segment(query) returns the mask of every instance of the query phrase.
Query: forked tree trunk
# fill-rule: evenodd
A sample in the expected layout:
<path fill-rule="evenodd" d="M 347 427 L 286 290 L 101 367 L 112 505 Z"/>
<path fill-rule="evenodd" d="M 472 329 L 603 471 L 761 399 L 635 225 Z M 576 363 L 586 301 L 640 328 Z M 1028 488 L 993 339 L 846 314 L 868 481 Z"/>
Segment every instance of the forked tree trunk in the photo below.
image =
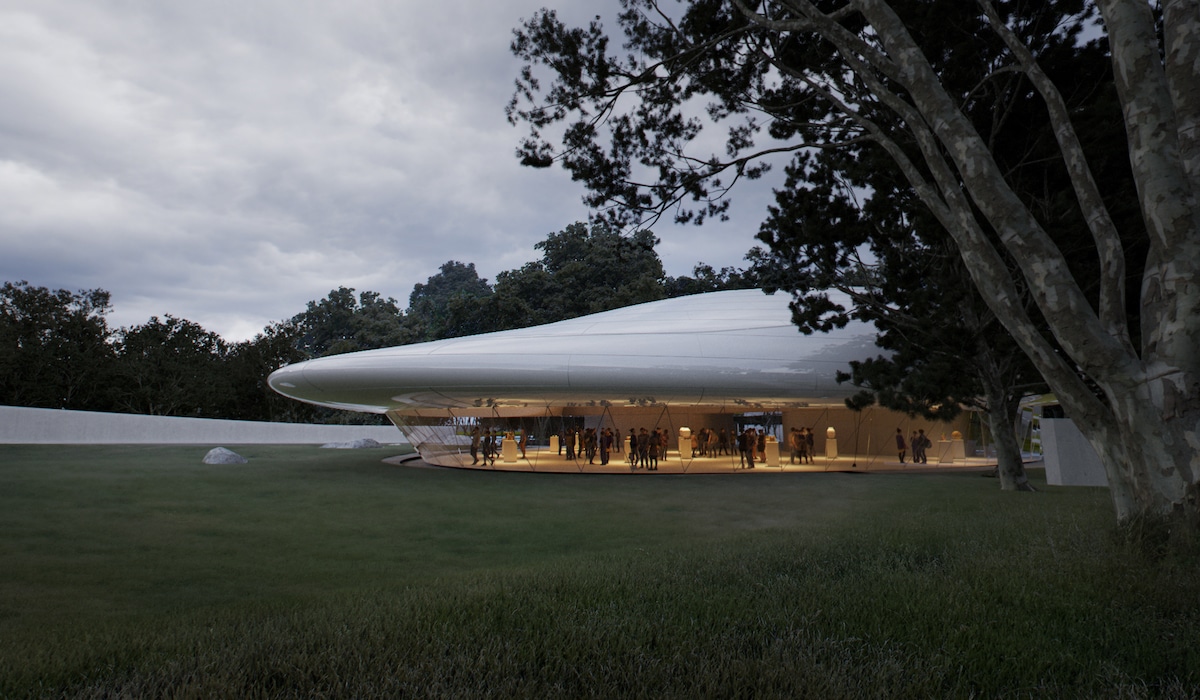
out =
<path fill-rule="evenodd" d="M 1195 58 L 1200 49 L 1200 0 L 1166 0 L 1163 15 L 1164 45 L 1159 46 L 1154 18 L 1144 0 L 1098 0 L 1110 38 L 1116 83 L 1124 111 L 1134 175 L 1150 241 L 1141 294 L 1141 348 L 1133 348 L 1122 313 L 1124 266 L 1119 237 L 1101 202 L 1060 96 L 1024 48 L 1012 43 L 1015 57 L 1046 103 L 1078 197 L 1101 254 L 1101 305 L 1098 313 L 1072 275 L 1063 252 L 1011 188 L 983 140 L 946 90 L 904 25 L 884 0 L 857 0 L 854 4 L 870 23 L 884 50 L 873 54 L 870 45 L 845 37 L 835 24 L 820 27 L 881 99 L 904 119 L 921 150 L 928 178 L 893 144 L 881 137 L 917 192 L 951 234 L 986 301 L 1042 373 L 1105 464 L 1118 522 L 1181 516 L 1194 525 L 1200 524 L 1200 288 L 1200 129 L 1200 85 Z M 975 215 L 978 210 L 1019 267 L 1045 322 L 1059 343 L 1057 350 L 1044 341 L 1039 323 L 1021 306 L 1019 290 Z M 909 92 L 911 103 L 890 92 L 862 62 L 863 54 Z"/>
<path fill-rule="evenodd" d="M 1026 473 L 1017 435 L 1018 401 L 1006 400 L 1004 396 L 989 396 L 987 414 L 997 453 L 997 471 L 1001 484 L 1001 489 L 1007 491 L 1034 491 Z"/>

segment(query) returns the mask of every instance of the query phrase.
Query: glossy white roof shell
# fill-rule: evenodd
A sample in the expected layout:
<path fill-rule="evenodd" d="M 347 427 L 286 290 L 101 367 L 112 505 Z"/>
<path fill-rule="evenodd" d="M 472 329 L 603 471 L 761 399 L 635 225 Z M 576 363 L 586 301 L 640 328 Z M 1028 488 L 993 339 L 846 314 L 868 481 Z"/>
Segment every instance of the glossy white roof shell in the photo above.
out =
<path fill-rule="evenodd" d="M 836 371 L 847 369 L 847 362 L 877 356 L 874 327 L 858 321 L 828 333 L 804 335 L 791 323 L 788 294 L 767 295 L 758 289 L 709 293 L 658 301 L 530 328 L 324 357 L 284 367 L 271 375 L 268 384 L 281 394 L 303 401 L 338 408 L 379 413 L 399 409 L 532 406 L 663 404 L 742 404 L 776 406 L 842 402 L 855 388 L 835 382 Z"/>

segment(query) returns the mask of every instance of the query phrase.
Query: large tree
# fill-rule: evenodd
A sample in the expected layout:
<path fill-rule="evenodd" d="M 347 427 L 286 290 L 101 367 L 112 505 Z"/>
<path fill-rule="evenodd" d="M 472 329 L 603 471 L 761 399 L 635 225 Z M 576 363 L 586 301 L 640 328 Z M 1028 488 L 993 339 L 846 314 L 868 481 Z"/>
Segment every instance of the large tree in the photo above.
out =
<path fill-rule="evenodd" d="M 406 319 L 394 298 L 384 297 L 377 292 L 365 291 L 356 296 L 353 288 L 340 287 L 331 291 L 325 299 L 308 302 L 306 309 L 289 321 L 297 339 L 296 346 L 308 358 L 404 344 L 412 341 L 413 332 L 406 323 Z"/>
<path fill-rule="evenodd" d="M 119 330 L 116 346 L 118 351 L 117 376 L 119 380 L 113 387 L 114 401 L 118 409 L 125 412 L 149 415 L 226 418 L 228 406 L 227 398 L 232 390 L 226 371 L 227 344 L 216 334 L 191 321 L 167 315 L 162 319 L 153 316 L 143 324 Z"/>
<path fill-rule="evenodd" d="M 864 241 L 847 235 L 846 227 L 817 215 L 792 218 L 796 204 L 809 197 L 787 197 L 788 206 L 776 211 L 762 234 L 772 242 L 770 254 L 756 248 L 751 254 L 762 287 L 768 291 L 787 288 L 799 298 L 792 303 L 794 321 L 804 332 L 825 331 L 851 317 L 874 323 L 880 331 L 876 342 L 890 353 L 864 362 L 850 361 L 850 372 L 838 372 L 838 381 L 850 381 L 861 389 L 845 403 L 856 411 L 876 403 L 890 409 L 931 420 L 952 421 L 965 406 L 984 412 L 995 446 L 1001 488 L 1005 490 L 1031 490 L 1018 440 L 1020 400 L 1026 395 L 1045 392 L 1044 382 L 974 289 L 956 251 L 946 241 L 922 240 L 905 227 L 893 230 L 867 222 L 853 227 L 873 231 L 868 238 L 872 255 L 856 256 L 849 254 Z M 828 300 L 828 289 L 838 289 L 855 302 L 846 309 Z M 824 205 L 833 202 L 819 195 L 814 199 Z"/>
<path fill-rule="evenodd" d="M 566 28 L 551 11 L 541 11 L 517 30 L 512 50 L 529 63 L 521 73 L 509 116 L 533 128 L 518 152 L 524 163 L 543 167 L 559 161 L 589 188 L 587 200 L 625 223 L 673 209 L 678 222 L 725 214 L 725 193 L 739 178 L 760 176 L 772 158 L 869 142 L 886 153 L 908 187 L 953 240 L 980 294 L 1082 429 L 1105 464 L 1118 521 L 1181 516 L 1200 523 L 1200 249 L 1200 64 L 1200 0 L 1165 0 L 1159 17 L 1144 0 L 1055 3 L 1065 21 L 1045 32 L 1077 31 L 1098 6 L 1123 116 L 1138 205 L 1145 226 L 1142 274 L 1127 268 L 1126 248 L 1133 235 L 1121 228 L 1081 142 L 1065 91 L 1036 60 L 1040 37 L 1026 31 L 1018 3 L 763 0 L 695 0 L 676 11 L 653 0 L 622 0 L 626 55 L 614 55 L 600 21 L 581 29 Z M 1089 254 L 1069 253 L 1018 175 L 1002 166 L 994 147 L 972 118 L 978 101 L 993 99 L 987 85 L 1012 74 L 1021 77 L 1020 87 L 1040 101 L 1076 206 L 1092 239 Z M 938 36 L 965 29 L 992 48 L 955 58 L 953 80 L 944 80 L 948 50 Z M 724 154 L 715 154 L 703 126 L 723 122 L 727 127 Z M 946 18 L 938 32 L 921 32 L 929 16 Z M 1127 309 L 1127 291 L 1137 296 L 1134 315 Z M 1130 272 L 1140 279 L 1136 290 L 1126 290 Z M 968 7 L 969 23 L 954 25 Z M 969 68 L 977 80 L 961 80 Z"/>
<path fill-rule="evenodd" d="M 855 301 L 851 313 L 880 326 L 880 345 L 893 351 L 889 358 L 853 365 L 851 378 L 868 389 L 850 402 L 857 407 L 865 396 L 897 410 L 945 418 L 957 403 L 984 409 L 995 437 L 1002 488 L 1027 488 L 1017 437 L 1017 404 L 1024 393 L 1046 391 L 1038 373 L 977 292 L 950 237 L 891 164 L 889 155 L 873 141 L 863 140 L 834 149 L 816 149 L 793 160 L 759 236 L 770 248 L 756 263 L 771 286 L 798 293 L 797 322 L 804 329 L 830 318 L 823 290 L 836 287 Z M 1000 73 L 982 80 L 977 66 L 1003 60 L 1007 48 L 997 40 L 987 41 L 987 20 L 971 2 L 936 5 L 937 12 L 908 15 L 907 26 L 918 37 L 944 85 L 960 92 L 980 95 L 962 106 L 977 132 L 988 141 L 997 162 L 1023 200 L 1038 212 L 1059 246 L 1081 261 L 1074 268 L 1094 304 L 1087 224 L 1072 197 L 1068 174 L 1058 158 L 1053 131 L 1043 116 L 1045 108 L 1022 74 Z M 1123 151 L 1124 134 L 1104 42 L 1084 39 L 1084 17 L 1070 4 L 1043 2 L 1010 5 L 1022 37 L 1057 81 L 1071 86 L 1067 100 L 1094 171 L 1110 201 L 1123 201 L 1134 188 L 1127 157 L 1111 155 Z M 1112 213 L 1131 244 L 1126 256 L 1135 265 L 1142 262 L 1136 240 L 1146 235 L 1137 208 L 1125 205 Z M 892 135 L 908 153 L 918 150 L 899 130 Z M 1022 303 L 1034 307 L 1028 293 Z"/>
<path fill-rule="evenodd" d="M 481 302 L 492 295 L 492 289 L 487 280 L 479 277 L 474 264 L 452 260 L 444 263 L 436 274 L 428 278 L 426 283 L 415 285 L 410 295 L 406 321 L 413 334 L 413 338 L 407 342 L 427 341 L 462 336 L 492 329 L 479 326 L 480 320 L 476 312 Z"/>
<path fill-rule="evenodd" d="M 250 420 L 296 422 L 316 422 L 329 419 L 330 411 L 316 406 L 286 398 L 269 387 L 267 379 L 272 372 L 286 365 L 301 361 L 308 358 L 298 347 L 304 331 L 291 321 L 270 323 L 254 338 L 234 344 L 227 354 L 224 370 L 230 388 L 227 398 L 227 417 L 240 420 Z"/>
<path fill-rule="evenodd" d="M 91 410 L 109 409 L 108 389 L 115 359 L 106 314 L 111 310 L 109 293 L 100 289 L 78 291 L 52 290 L 22 281 L 16 283 L 6 282 L 0 288 L 0 403 L 22 406 Z"/>
<path fill-rule="evenodd" d="M 603 224 L 588 225 L 576 222 L 535 245 L 543 253 L 541 259 L 498 275 L 495 290 L 497 297 L 514 297 L 522 300 L 530 311 L 525 325 L 546 323 L 664 298 L 664 270 L 655 249 L 658 240 L 650 231 L 642 230 L 628 237 Z"/>
<path fill-rule="evenodd" d="M 646 229 L 628 237 L 605 225 L 575 222 L 558 232 L 552 232 L 534 247 L 542 252 L 541 257 L 516 269 L 499 272 L 494 287 L 478 277 L 474 266 L 449 260 L 427 284 L 414 287 L 407 318 L 420 340 L 432 340 L 534 326 L 665 297 L 663 265 L 654 249 L 659 240 Z"/>

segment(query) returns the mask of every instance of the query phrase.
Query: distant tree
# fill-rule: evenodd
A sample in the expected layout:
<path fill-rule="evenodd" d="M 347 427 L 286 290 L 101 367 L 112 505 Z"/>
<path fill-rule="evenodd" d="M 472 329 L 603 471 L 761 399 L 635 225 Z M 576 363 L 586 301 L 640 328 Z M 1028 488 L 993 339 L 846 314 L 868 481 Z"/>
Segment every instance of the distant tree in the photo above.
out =
<path fill-rule="evenodd" d="M 359 304 L 353 319 L 353 350 L 381 348 L 409 343 L 413 341 L 413 333 L 406 323 L 403 311 L 399 308 L 397 300 L 391 297 L 385 298 L 376 292 L 364 291 L 359 296 Z M 331 347 L 330 352 L 343 352 L 342 347 Z"/>
<path fill-rule="evenodd" d="M 147 415 L 209 417 L 226 417 L 227 399 L 232 389 L 225 368 L 227 346 L 218 334 L 206 330 L 197 323 L 167 315 L 160 320 L 156 315 L 141 325 L 121 329 L 117 334 L 117 383 L 114 388 L 114 401 L 120 411 Z"/>
<path fill-rule="evenodd" d="M 413 339 L 425 341 L 467 335 L 480 332 L 479 302 L 492 294 L 492 289 L 485 279 L 480 278 L 473 263 L 466 264 L 452 260 L 441 265 L 438 273 L 428 278 L 427 283 L 417 283 L 410 295 L 407 313 L 407 324 Z"/>
<path fill-rule="evenodd" d="M 353 288 L 340 287 L 331 291 L 325 299 L 309 302 L 305 311 L 293 317 L 291 323 L 298 335 L 297 348 L 308 358 L 404 344 L 412 341 L 413 331 L 406 325 L 404 315 L 393 298 L 385 298 L 376 292 L 364 291 L 356 299 Z"/>
<path fill-rule="evenodd" d="M 72 292 L 31 286 L 26 280 L 15 283 L 6 282 L 0 289 L 0 403 L 21 406 L 91 410 L 107 410 L 110 406 L 106 391 L 110 381 L 115 355 L 105 315 L 110 311 L 110 294 L 100 289 Z"/>
<path fill-rule="evenodd" d="M 530 262 L 514 270 L 503 271 L 498 274 L 494 293 L 487 298 L 479 300 L 476 309 L 480 332 L 491 332 L 539 325 L 562 319 L 548 310 L 545 300 L 558 296 L 558 285 L 552 276 L 540 263 Z"/>
<path fill-rule="evenodd" d="M 519 321 L 525 325 L 546 323 L 664 298 L 663 282 L 665 274 L 655 248 L 659 241 L 650 231 L 642 230 L 627 236 L 603 224 L 595 223 L 590 226 L 577 222 L 556 233 L 552 233 L 534 247 L 543 252 L 542 258 L 513 271 L 499 273 L 494 292 L 499 299 L 520 300 L 527 311 Z"/>
<path fill-rule="evenodd" d="M 695 294 L 738 289 L 752 289 L 757 287 L 759 283 L 753 271 L 726 267 L 716 270 L 710 265 L 703 263 L 696 263 L 691 276 L 669 277 L 664 281 L 664 291 L 669 298 Z"/>
<path fill-rule="evenodd" d="M 227 376 L 230 389 L 224 417 L 242 420 L 297 422 L 314 422 L 319 418 L 316 407 L 284 397 L 270 388 L 266 380 L 272 372 L 281 367 L 306 359 L 305 354 L 297 347 L 302 332 L 293 321 L 271 323 L 252 339 L 237 343 L 231 347 L 226 357 L 224 372 Z"/>

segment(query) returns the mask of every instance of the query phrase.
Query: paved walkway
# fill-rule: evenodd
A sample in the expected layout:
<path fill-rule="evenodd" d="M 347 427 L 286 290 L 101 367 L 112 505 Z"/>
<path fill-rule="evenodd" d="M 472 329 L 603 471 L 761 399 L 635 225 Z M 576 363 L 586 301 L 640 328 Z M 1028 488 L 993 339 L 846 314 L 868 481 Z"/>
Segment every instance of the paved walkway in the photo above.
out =
<path fill-rule="evenodd" d="M 556 473 L 617 474 L 653 475 L 658 474 L 767 474 L 829 472 L 894 473 L 921 473 L 955 471 L 986 471 L 996 466 L 996 459 L 971 458 L 944 464 L 923 464 L 901 463 L 881 455 L 867 456 L 843 456 L 832 459 L 817 456 L 811 464 L 791 464 L 785 456 L 781 465 L 772 467 L 758 462 L 753 470 L 739 467 L 737 456 L 697 457 L 687 460 L 682 460 L 677 452 L 669 452 L 666 460 L 660 460 L 657 471 L 642 469 L 632 470 L 622 454 L 615 454 L 608 465 L 590 464 L 584 459 L 570 461 L 559 455 L 530 450 L 527 459 L 519 459 L 515 462 L 504 462 L 498 459 L 493 463 L 458 468 L 489 471 Z M 389 463 L 416 466 L 431 466 L 409 455 L 384 460 Z M 1039 459 L 1026 455 L 1027 463 Z"/>

